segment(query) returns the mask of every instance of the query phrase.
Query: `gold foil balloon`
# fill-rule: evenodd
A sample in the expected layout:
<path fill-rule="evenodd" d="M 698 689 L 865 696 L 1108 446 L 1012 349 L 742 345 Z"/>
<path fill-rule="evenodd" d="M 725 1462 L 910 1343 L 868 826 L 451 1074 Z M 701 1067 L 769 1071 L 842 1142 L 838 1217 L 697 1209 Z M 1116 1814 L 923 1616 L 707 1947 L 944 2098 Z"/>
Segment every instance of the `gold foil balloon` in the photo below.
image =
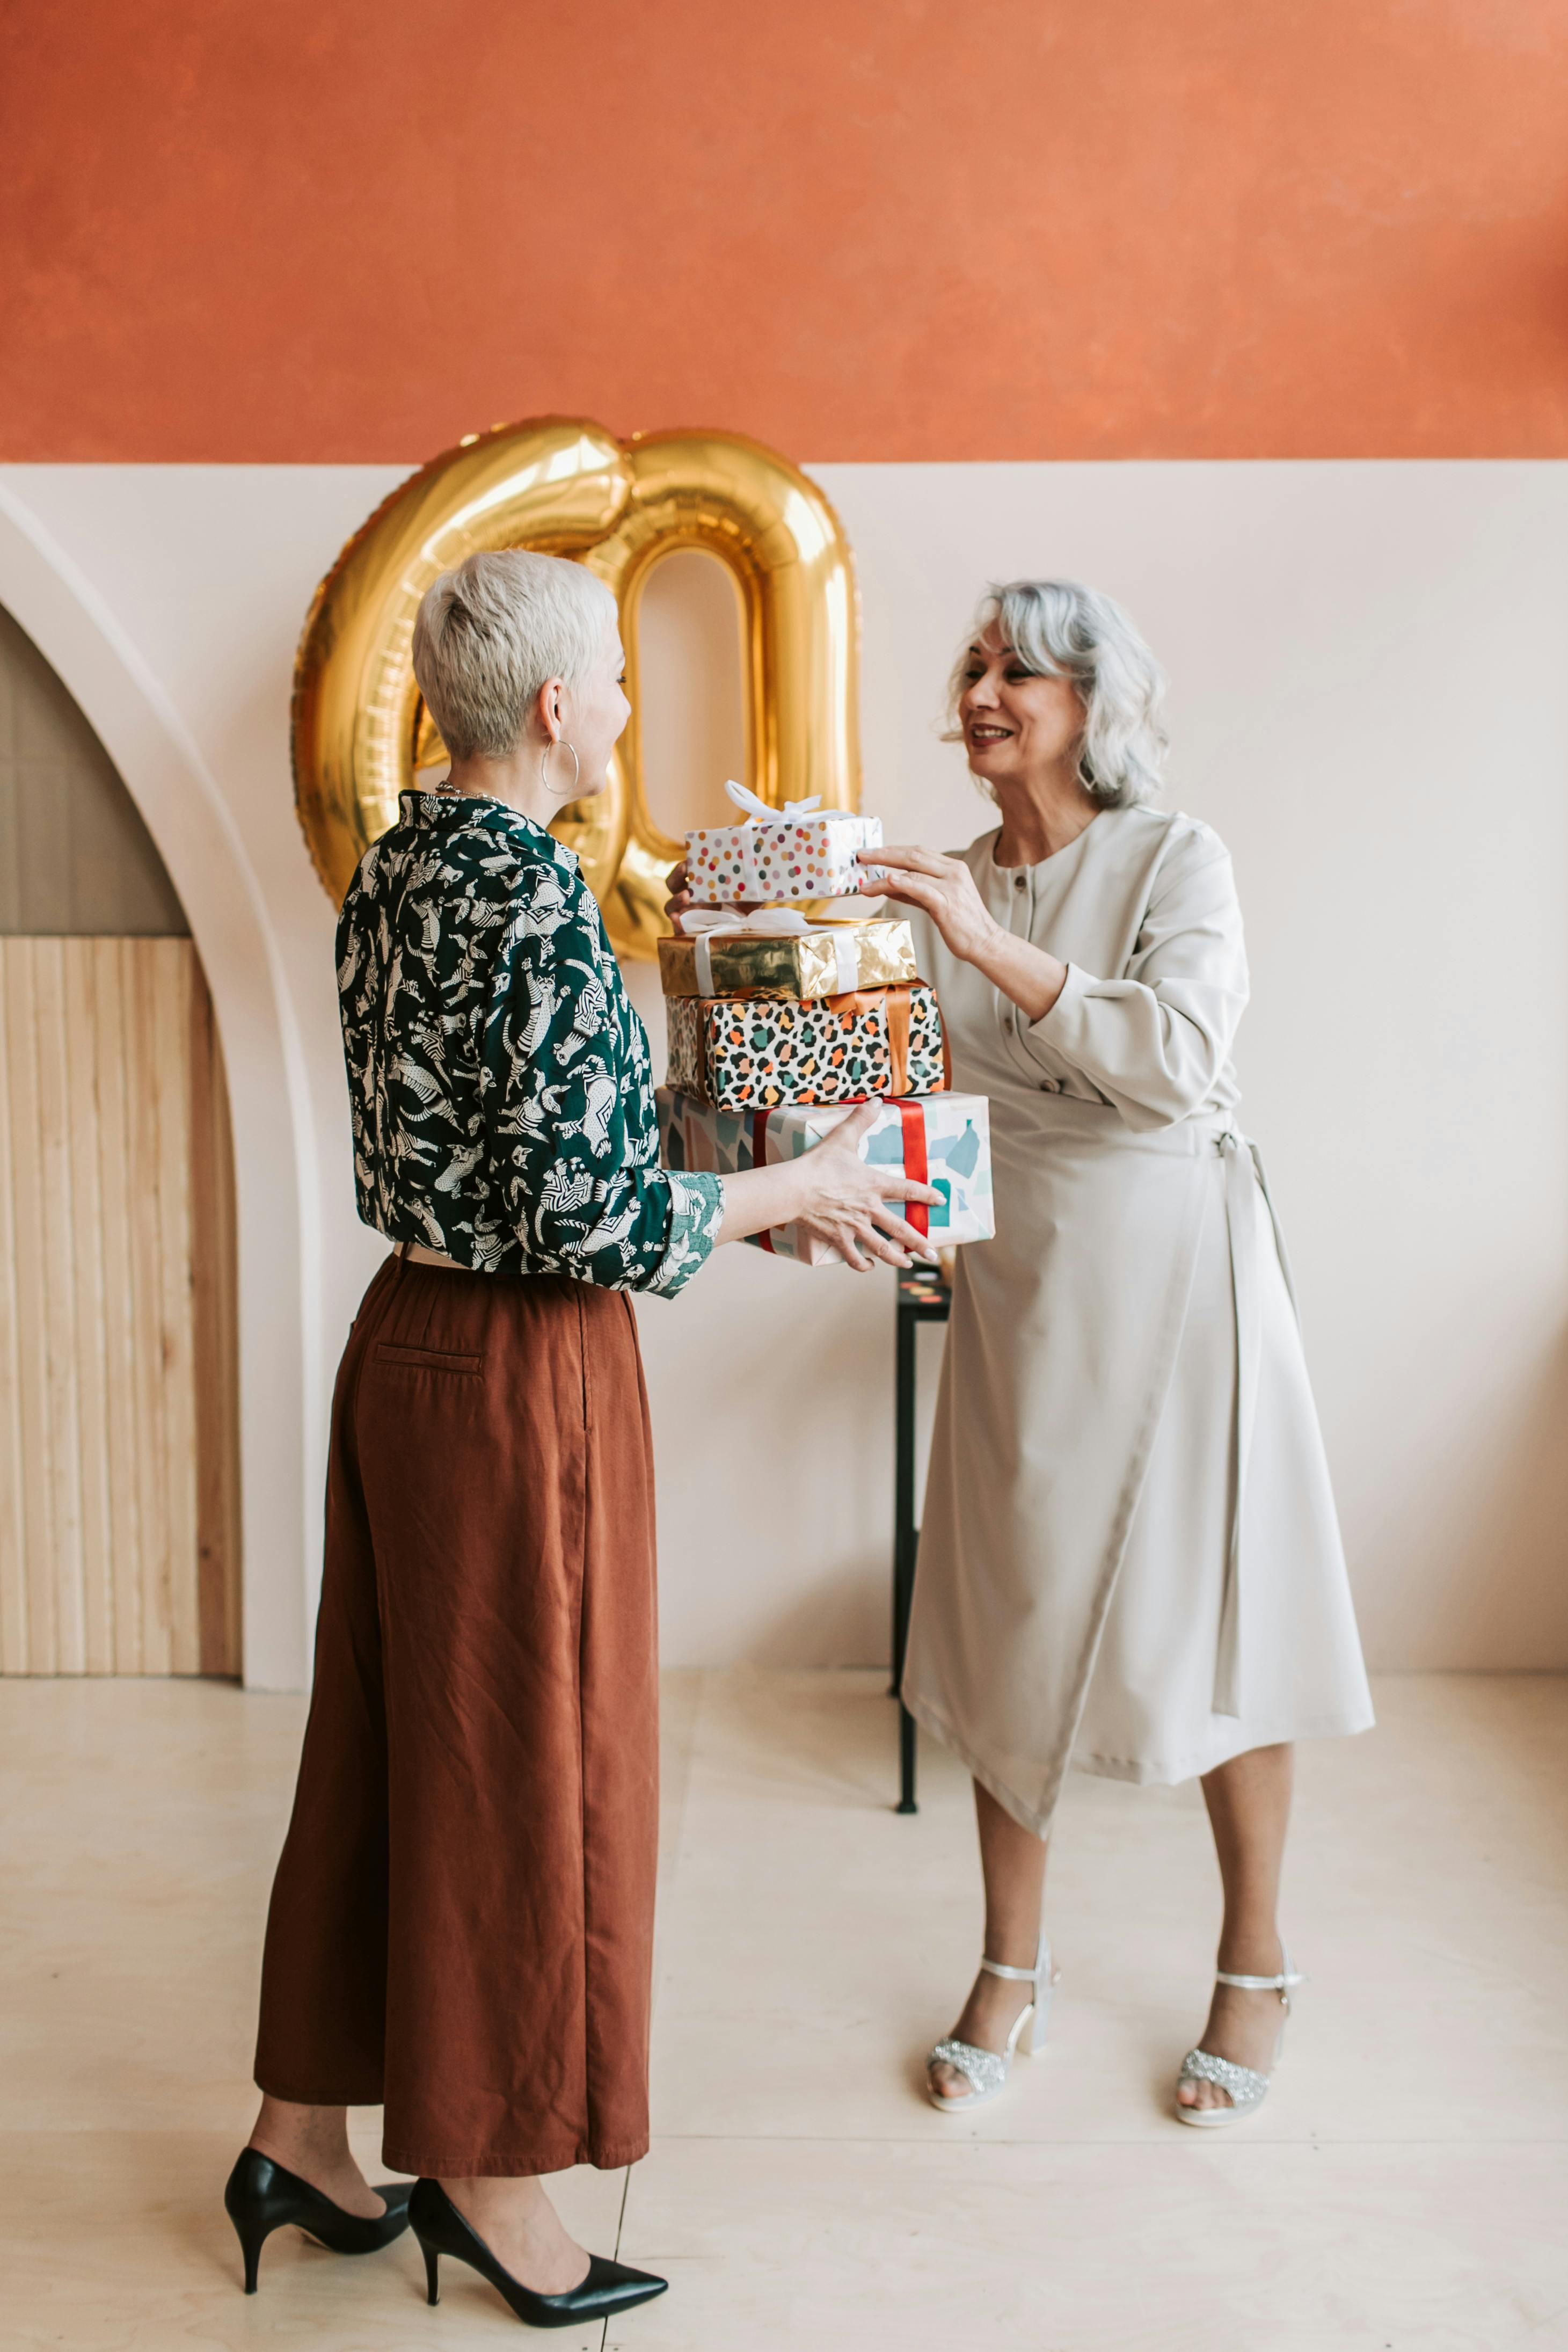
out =
<path fill-rule="evenodd" d="M 820 793 L 824 806 L 859 807 L 858 607 L 849 549 L 833 511 L 818 488 L 783 458 L 737 435 L 685 432 L 635 436 L 624 444 L 586 420 L 542 419 L 495 429 L 439 457 L 394 491 L 344 550 L 315 596 L 296 664 L 293 738 L 297 808 L 318 873 L 335 901 L 342 898 L 363 849 L 395 820 L 397 793 L 444 754 L 413 681 L 410 656 L 414 613 L 431 582 L 475 550 L 525 546 L 578 558 L 610 584 L 619 603 L 633 714 L 601 793 L 564 809 L 553 829 L 578 852 L 619 952 L 651 957 L 664 921 L 664 874 L 685 848 L 652 824 L 643 787 L 637 687 L 638 603 L 652 568 L 676 547 L 701 547 L 728 564 L 741 594 L 747 721 L 747 782 L 769 804 Z"/>

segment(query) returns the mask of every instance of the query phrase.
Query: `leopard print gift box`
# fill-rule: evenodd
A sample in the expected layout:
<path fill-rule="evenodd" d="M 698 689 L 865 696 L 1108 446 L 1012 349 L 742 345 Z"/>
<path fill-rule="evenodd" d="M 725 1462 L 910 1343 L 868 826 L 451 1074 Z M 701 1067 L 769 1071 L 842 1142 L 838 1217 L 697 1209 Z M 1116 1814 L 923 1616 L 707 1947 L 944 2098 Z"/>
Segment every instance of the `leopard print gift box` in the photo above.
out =
<path fill-rule="evenodd" d="M 946 1084 L 943 1029 L 936 992 L 923 982 L 809 1001 L 777 998 L 667 998 L 670 1087 L 734 1112 L 796 1104 L 822 1105 L 940 1091 Z"/>

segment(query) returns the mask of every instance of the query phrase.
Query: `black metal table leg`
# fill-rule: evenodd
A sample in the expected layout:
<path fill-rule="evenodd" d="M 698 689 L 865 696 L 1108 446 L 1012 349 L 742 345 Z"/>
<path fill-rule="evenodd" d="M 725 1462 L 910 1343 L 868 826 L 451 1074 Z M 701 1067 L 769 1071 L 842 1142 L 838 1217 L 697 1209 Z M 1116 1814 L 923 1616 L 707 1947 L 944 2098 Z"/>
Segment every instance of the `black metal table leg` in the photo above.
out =
<path fill-rule="evenodd" d="M 918 1551 L 915 1486 L 917 1329 L 922 1322 L 946 1322 L 950 1297 L 946 1285 L 933 1275 L 911 1273 L 898 1276 L 896 1318 L 895 1475 L 893 1596 L 893 1693 L 901 1694 Z M 916 1725 L 899 1696 L 899 1814 L 915 1813 Z"/>
<path fill-rule="evenodd" d="M 894 1692 L 901 1694 L 918 1538 L 915 1517 L 916 1334 L 919 1308 L 904 1298 L 901 1283 L 896 1319 L 895 1520 L 893 1605 L 893 1659 Z M 915 1725 L 899 1696 L 900 1795 L 897 1810 L 901 1814 L 915 1813 Z"/>

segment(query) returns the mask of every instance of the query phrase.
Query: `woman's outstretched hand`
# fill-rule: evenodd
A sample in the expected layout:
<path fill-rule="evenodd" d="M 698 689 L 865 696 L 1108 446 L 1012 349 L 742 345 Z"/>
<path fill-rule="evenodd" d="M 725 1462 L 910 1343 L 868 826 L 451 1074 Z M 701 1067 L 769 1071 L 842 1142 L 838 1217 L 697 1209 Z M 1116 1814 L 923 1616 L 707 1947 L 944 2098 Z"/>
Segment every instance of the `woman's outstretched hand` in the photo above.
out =
<path fill-rule="evenodd" d="M 938 1253 L 929 1240 L 887 1205 L 890 1202 L 937 1203 L 943 1196 L 934 1188 L 862 1160 L 858 1147 L 883 1106 L 870 1102 L 855 1109 L 821 1141 L 798 1159 L 723 1178 L 726 1213 L 717 1237 L 720 1243 L 740 1240 L 775 1226 L 796 1224 L 810 1237 L 831 1245 L 854 1271 L 870 1271 L 879 1262 L 907 1268 L 913 1262 L 938 1263 Z"/>
<path fill-rule="evenodd" d="M 962 859 L 943 856 L 918 846 L 897 846 L 860 852 L 861 862 L 884 869 L 884 879 L 868 874 L 860 883 L 862 895 L 886 896 L 917 907 L 929 916 L 950 951 L 963 961 L 977 962 L 994 943 L 1001 929 L 982 900 L 969 867 Z"/>
<path fill-rule="evenodd" d="M 860 1156 L 859 1144 L 882 1111 L 881 1103 L 869 1103 L 857 1108 L 820 1143 L 792 1164 L 802 1171 L 808 1188 L 807 1200 L 793 1220 L 813 1237 L 831 1244 L 852 1267 L 865 1272 L 878 1260 L 905 1268 L 916 1259 L 938 1264 L 938 1252 L 929 1240 L 886 1205 L 888 1202 L 938 1203 L 943 1196 L 933 1187 L 870 1165 Z"/>
<path fill-rule="evenodd" d="M 1056 958 L 1004 928 L 987 908 L 967 863 L 918 847 L 882 847 L 859 853 L 862 862 L 885 868 L 885 879 L 867 876 L 862 880 L 862 894 L 885 896 L 920 908 L 931 919 L 950 953 L 977 969 L 1033 1023 L 1043 1019 L 1056 1004 L 1068 980 L 1068 966 Z"/>

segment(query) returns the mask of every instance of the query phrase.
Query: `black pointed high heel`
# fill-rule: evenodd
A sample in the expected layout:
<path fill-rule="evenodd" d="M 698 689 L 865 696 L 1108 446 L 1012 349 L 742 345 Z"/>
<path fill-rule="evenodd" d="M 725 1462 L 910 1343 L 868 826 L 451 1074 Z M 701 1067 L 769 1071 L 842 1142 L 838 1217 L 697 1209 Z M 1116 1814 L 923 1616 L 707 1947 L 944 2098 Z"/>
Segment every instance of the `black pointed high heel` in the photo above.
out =
<path fill-rule="evenodd" d="M 443 2252 L 466 2263 L 492 2284 L 518 2317 L 535 2327 L 562 2327 L 618 2314 L 666 2292 L 668 2281 L 596 2255 L 591 2256 L 589 2273 L 576 2287 L 560 2294 L 544 2294 L 527 2288 L 503 2267 L 435 2180 L 423 2178 L 414 2184 L 408 2217 L 423 2252 L 430 2305 L 439 2303 L 439 2259 Z"/>
<path fill-rule="evenodd" d="M 348 2213 L 319 2189 L 248 2146 L 241 2152 L 225 2186 L 224 2203 L 240 2241 L 245 2268 L 245 2293 L 256 2294 L 260 2252 L 267 2236 L 278 2227 L 293 2223 L 330 2251 L 344 2254 L 371 2253 L 392 2242 L 406 2228 L 412 2183 L 402 2182 L 376 2184 L 376 2192 L 385 2200 L 386 2210 L 381 2217 L 364 2218 Z"/>

